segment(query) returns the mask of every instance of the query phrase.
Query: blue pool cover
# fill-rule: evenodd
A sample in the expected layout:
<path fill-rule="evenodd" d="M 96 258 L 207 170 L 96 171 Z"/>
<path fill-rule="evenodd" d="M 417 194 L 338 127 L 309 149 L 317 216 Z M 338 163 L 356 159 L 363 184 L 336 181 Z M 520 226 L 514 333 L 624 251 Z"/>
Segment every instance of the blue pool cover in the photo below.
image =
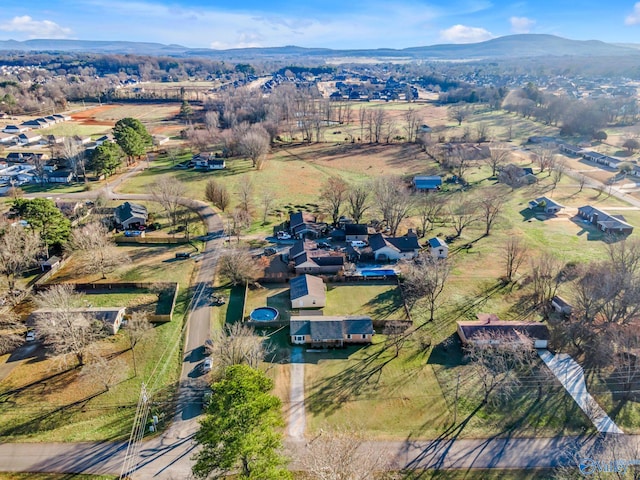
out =
<path fill-rule="evenodd" d="M 361 275 L 365 277 L 372 276 L 395 276 L 396 274 L 395 270 L 391 269 L 364 269 L 360 271 Z"/>

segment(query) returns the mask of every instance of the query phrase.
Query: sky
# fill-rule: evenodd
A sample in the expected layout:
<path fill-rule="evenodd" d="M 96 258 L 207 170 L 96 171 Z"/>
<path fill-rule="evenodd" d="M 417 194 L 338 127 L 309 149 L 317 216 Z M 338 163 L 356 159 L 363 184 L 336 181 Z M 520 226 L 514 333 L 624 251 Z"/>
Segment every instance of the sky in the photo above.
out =
<path fill-rule="evenodd" d="M 615 43 L 640 43 L 640 2 L 621 0 L 531 0 L 525 1 L 485 0 L 333 0 L 167 0 L 29 0 L 21 2 L 5 2 L 0 10 L 0 39 L 26 40 L 36 38 L 137 41 L 219 49 L 249 47 L 264 47 L 292 45 L 341 49 L 403 48 L 448 43 L 472 43 L 512 34 L 526 33 L 551 34 L 577 40 L 599 40 Z"/>

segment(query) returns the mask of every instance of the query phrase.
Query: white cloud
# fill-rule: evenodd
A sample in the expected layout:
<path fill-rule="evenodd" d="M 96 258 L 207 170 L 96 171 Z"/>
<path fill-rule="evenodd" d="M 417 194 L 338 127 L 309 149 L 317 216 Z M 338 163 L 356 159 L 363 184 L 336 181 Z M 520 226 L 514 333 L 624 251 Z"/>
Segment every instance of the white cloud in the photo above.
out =
<path fill-rule="evenodd" d="M 483 28 L 466 26 L 459 24 L 440 31 L 440 36 L 443 41 L 454 43 L 474 43 L 488 40 L 494 37 L 492 33 Z"/>
<path fill-rule="evenodd" d="M 634 9 L 632 13 L 628 15 L 625 19 L 625 24 L 628 25 L 636 25 L 640 24 L 640 2 L 639 2 L 634 5 Z"/>
<path fill-rule="evenodd" d="M 510 18 L 511 29 L 512 33 L 521 34 L 529 33 L 532 29 L 536 22 L 535 20 L 525 17 L 518 17 L 514 16 Z"/>
<path fill-rule="evenodd" d="M 69 28 L 63 27 L 49 20 L 35 20 L 31 17 L 26 15 L 14 17 L 11 21 L 0 24 L 0 30 L 10 32 L 26 33 L 29 38 L 67 38 L 73 31 Z"/>

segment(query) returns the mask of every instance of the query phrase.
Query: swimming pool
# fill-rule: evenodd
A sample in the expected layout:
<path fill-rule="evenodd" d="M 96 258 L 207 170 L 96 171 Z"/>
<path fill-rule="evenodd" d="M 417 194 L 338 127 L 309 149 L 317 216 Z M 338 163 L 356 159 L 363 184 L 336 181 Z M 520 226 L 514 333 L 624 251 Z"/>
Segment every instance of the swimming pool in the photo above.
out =
<path fill-rule="evenodd" d="M 364 269 L 360 271 L 361 276 L 365 277 L 374 276 L 395 276 L 396 274 L 395 270 L 391 269 Z"/>
<path fill-rule="evenodd" d="M 274 321 L 278 318 L 279 314 L 278 310 L 272 307 L 260 307 L 253 310 L 250 314 L 250 320 L 258 322 L 265 322 Z"/>

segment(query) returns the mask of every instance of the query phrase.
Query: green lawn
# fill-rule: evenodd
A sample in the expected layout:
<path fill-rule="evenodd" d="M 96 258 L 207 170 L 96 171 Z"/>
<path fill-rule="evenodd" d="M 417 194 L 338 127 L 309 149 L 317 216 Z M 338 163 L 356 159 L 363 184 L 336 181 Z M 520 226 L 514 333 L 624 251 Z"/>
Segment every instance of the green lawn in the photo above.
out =
<path fill-rule="evenodd" d="M 111 133 L 113 127 L 106 125 L 85 125 L 74 122 L 68 122 L 66 123 L 61 123 L 47 128 L 47 129 L 42 132 L 47 135 L 66 136 L 93 136 L 98 139 L 101 134 Z"/>
<path fill-rule="evenodd" d="M 326 315 L 366 315 L 376 320 L 407 320 L 400 291 L 396 284 L 390 284 L 382 282 L 368 282 L 355 284 L 335 284 L 329 285 L 327 293 L 327 305 L 324 311 Z"/>

